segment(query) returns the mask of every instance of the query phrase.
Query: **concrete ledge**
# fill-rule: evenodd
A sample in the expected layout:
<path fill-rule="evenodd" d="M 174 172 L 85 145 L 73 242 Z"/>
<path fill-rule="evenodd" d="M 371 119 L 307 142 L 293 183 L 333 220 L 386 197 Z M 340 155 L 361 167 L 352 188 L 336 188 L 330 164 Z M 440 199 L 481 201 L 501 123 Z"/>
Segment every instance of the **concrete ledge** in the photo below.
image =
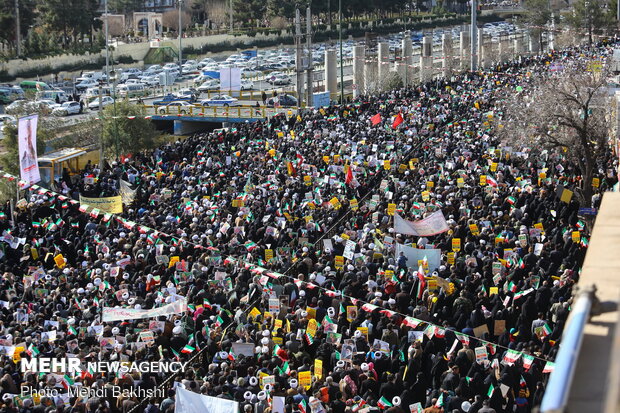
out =
<path fill-rule="evenodd" d="M 617 340 L 620 312 L 616 311 L 592 317 L 585 329 L 581 352 L 577 361 L 576 373 L 572 385 L 568 402 L 569 412 L 602 412 L 609 413 L 617 411 L 618 380 L 620 373 L 618 347 L 614 348 L 614 344 Z M 597 296 L 600 301 L 620 302 L 620 193 L 610 192 L 604 194 L 588 249 L 579 283 L 580 289 L 594 284 L 597 289 Z M 605 406 L 608 393 L 610 397 L 615 399 L 611 410 L 606 410 Z"/>

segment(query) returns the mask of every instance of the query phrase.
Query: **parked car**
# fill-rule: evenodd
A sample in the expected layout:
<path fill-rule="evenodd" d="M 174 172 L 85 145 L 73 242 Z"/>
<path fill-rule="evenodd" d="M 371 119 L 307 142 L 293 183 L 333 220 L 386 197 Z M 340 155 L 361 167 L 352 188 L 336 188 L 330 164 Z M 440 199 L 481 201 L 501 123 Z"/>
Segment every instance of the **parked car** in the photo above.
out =
<path fill-rule="evenodd" d="M 84 91 L 88 89 L 88 88 L 95 87 L 99 85 L 99 81 L 92 79 L 86 79 L 75 85 L 75 88 L 79 91 Z"/>
<path fill-rule="evenodd" d="M 66 102 L 52 110 L 52 115 L 59 116 L 67 116 L 75 114 L 79 114 L 81 111 L 81 107 L 79 102 L 71 101 L 70 102 Z"/>
<path fill-rule="evenodd" d="M 114 99 L 110 96 L 103 96 L 101 99 L 101 107 L 103 108 L 109 105 L 114 103 Z M 99 108 L 100 98 L 96 97 L 89 103 L 88 108 L 94 110 L 98 110 Z"/>
<path fill-rule="evenodd" d="M 26 106 L 28 102 L 25 100 L 16 100 L 10 104 L 5 107 L 5 112 L 8 114 L 17 114 L 23 111 L 28 106 Z"/>
<path fill-rule="evenodd" d="M 196 89 L 200 92 L 203 92 L 220 89 L 220 84 L 219 80 L 215 79 L 211 79 L 206 81 Z"/>
<path fill-rule="evenodd" d="M 195 99 L 195 97 L 190 94 L 191 95 L 185 95 L 181 96 L 176 94 L 169 93 L 160 99 L 153 102 L 153 105 L 166 105 L 170 103 L 171 102 L 177 102 L 181 101 L 189 103 L 192 103 Z"/>
<path fill-rule="evenodd" d="M 241 79 L 241 84 L 240 86 L 241 90 L 250 90 L 254 89 L 254 84 L 251 80 L 247 79 Z"/>
<path fill-rule="evenodd" d="M 270 107 L 280 106 L 281 107 L 294 107 L 298 105 L 297 99 L 293 96 L 284 94 L 285 95 L 279 95 L 276 97 L 270 97 L 267 101 L 267 106 Z"/>
<path fill-rule="evenodd" d="M 280 75 L 272 76 L 267 79 L 267 82 L 271 83 L 273 85 L 286 85 L 291 83 L 291 78 L 286 75 L 282 74 Z"/>
<path fill-rule="evenodd" d="M 186 101 L 174 101 L 167 104 L 163 107 L 158 110 L 160 114 L 166 114 L 167 112 L 171 114 L 186 114 L 190 112 L 190 108 L 194 106 Z M 178 106 L 178 110 L 173 108 Z M 158 104 L 154 102 L 155 106 Z M 167 109 L 172 108 L 174 109 Z"/>
<path fill-rule="evenodd" d="M 228 95 L 216 95 L 208 99 L 205 99 L 200 102 L 202 106 L 222 106 L 226 107 L 233 106 L 240 106 L 239 100 Z"/>
<path fill-rule="evenodd" d="M 194 88 L 186 88 L 182 89 L 172 94 L 178 98 L 174 100 L 184 100 L 188 101 L 192 103 L 196 101 L 198 96 L 200 93 Z"/>

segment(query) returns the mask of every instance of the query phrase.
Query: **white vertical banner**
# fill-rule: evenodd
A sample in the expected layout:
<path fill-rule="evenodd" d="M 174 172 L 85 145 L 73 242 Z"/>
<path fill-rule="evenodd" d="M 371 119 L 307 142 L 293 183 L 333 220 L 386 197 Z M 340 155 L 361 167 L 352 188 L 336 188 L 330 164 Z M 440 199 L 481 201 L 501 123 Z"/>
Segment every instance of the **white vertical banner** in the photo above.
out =
<path fill-rule="evenodd" d="M 36 145 L 37 134 L 38 114 L 25 117 L 19 118 L 18 123 L 18 149 L 20 168 L 20 176 L 22 180 L 26 182 L 28 187 L 40 181 L 40 174 L 38 165 Z"/>
<path fill-rule="evenodd" d="M 230 93 L 234 96 L 239 96 L 239 94 L 234 92 L 240 91 L 241 87 L 241 68 L 221 68 L 220 71 L 220 91 L 223 93 Z"/>

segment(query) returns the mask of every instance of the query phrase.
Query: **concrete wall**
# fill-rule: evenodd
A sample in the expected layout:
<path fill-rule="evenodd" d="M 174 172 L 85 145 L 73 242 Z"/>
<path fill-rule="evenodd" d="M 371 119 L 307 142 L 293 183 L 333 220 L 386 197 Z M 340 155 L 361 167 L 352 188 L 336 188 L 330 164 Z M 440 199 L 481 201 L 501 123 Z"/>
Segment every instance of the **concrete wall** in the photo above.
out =
<path fill-rule="evenodd" d="M 49 57 L 41 59 L 14 59 L 0 64 L 0 71 L 6 71 L 11 76 L 15 76 L 24 71 L 29 71 L 48 66 L 55 69 L 65 65 L 75 65 L 77 66 L 95 62 L 101 57 L 106 55 L 103 48 L 100 53 L 87 54 L 83 55 L 64 55 Z M 254 37 L 244 36 L 231 37 L 225 34 L 184 38 L 182 42 L 183 47 L 192 46 L 196 48 L 211 44 L 217 44 L 225 41 L 236 42 L 241 41 L 248 45 L 258 39 L 278 39 L 280 36 L 273 34 L 258 34 Z M 127 55 L 138 61 L 142 61 L 149 50 L 150 46 L 149 42 L 122 44 L 115 48 L 113 52 L 115 56 Z M 165 45 L 170 45 L 176 49 L 179 42 L 175 39 L 165 39 Z M 283 36 L 289 35 L 286 31 Z"/>

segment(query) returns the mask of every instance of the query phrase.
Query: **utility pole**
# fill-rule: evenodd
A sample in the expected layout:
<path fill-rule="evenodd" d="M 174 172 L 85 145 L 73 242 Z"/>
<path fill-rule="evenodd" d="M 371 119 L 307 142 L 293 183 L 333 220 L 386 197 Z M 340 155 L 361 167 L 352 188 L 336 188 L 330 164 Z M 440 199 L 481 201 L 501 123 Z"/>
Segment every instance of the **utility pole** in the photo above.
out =
<path fill-rule="evenodd" d="M 343 65 L 343 56 L 342 33 L 342 0 L 339 0 L 339 38 L 340 60 L 340 104 L 344 104 L 344 86 Z"/>
<path fill-rule="evenodd" d="M 233 16 L 233 0 L 229 0 L 229 33 L 232 34 L 233 32 L 233 23 L 234 25 Z"/>
<path fill-rule="evenodd" d="M 15 0 L 15 4 L 16 26 L 16 52 L 18 57 L 21 56 L 21 26 L 20 21 L 19 4 L 19 0 Z"/>
<path fill-rule="evenodd" d="M 307 6 L 306 13 L 306 31 L 307 59 L 306 73 L 307 77 L 306 86 L 307 90 L 306 107 L 313 107 L 313 65 L 312 42 L 312 23 L 311 8 Z"/>
<path fill-rule="evenodd" d="M 179 50 L 179 54 L 178 52 L 179 60 L 179 74 L 182 75 L 182 68 L 181 70 L 182 64 L 182 6 L 183 0 L 177 0 L 178 4 L 178 30 L 179 38 L 178 36 Z"/>
<path fill-rule="evenodd" d="M 477 19 L 477 0 L 471 0 L 471 16 L 470 39 L 471 39 L 470 68 L 473 71 L 477 70 L 478 58 L 478 42 Z"/>
<path fill-rule="evenodd" d="M 296 89 L 298 102 L 298 106 L 301 106 L 303 98 L 303 86 L 302 47 L 301 19 L 300 11 L 297 7 L 295 17 L 295 34 L 296 56 Z"/>
<path fill-rule="evenodd" d="M 108 33 L 108 22 L 109 18 L 108 11 L 108 0 L 104 0 L 105 16 L 105 27 L 104 25 L 105 31 L 105 44 L 106 60 L 105 73 L 106 77 L 106 81 L 108 85 L 110 84 L 109 79 L 109 56 Z M 100 104 L 101 106 L 101 101 Z"/>
<path fill-rule="evenodd" d="M 99 144 L 100 148 L 99 164 L 100 170 L 103 166 L 104 162 L 104 153 L 103 132 L 98 140 L 100 140 Z M 103 128 L 104 121 L 102 113 L 102 96 L 103 98 L 102 87 L 99 83 L 99 105 L 98 109 L 99 115 L 99 119 L 101 119 L 102 127 Z M 109 80 L 107 77 L 109 73 L 106 66 L 106 80 L 109 85 Z M 107 6 L 107 0 L 106 1 Z M 106 20 L 107 23 L 107 17 Z"/>

